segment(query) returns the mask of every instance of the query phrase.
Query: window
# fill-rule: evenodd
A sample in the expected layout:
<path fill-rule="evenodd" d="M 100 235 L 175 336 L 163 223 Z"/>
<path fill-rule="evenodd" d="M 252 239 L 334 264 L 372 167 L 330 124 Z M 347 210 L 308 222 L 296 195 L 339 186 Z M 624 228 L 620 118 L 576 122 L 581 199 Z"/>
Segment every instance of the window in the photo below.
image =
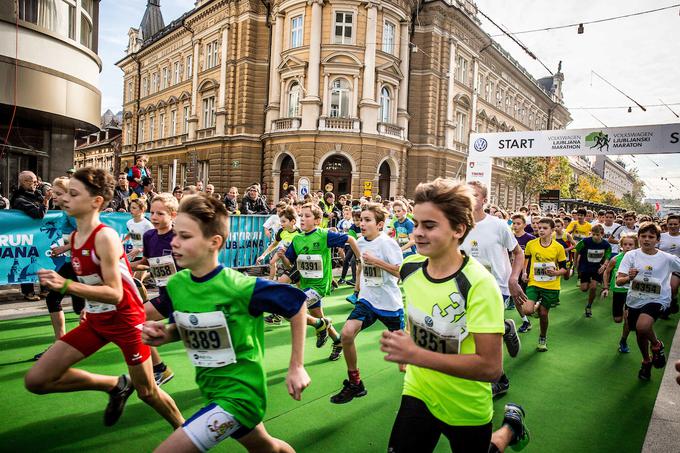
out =
<path fill-rule="evenodd" d="M 214 106 L 215 97 L 211 96 L 203 99 L 203 128 L 209 128 L 215 126 L 215 104 Z"/>
<path fill-rule="evenodd" d="M 214 41 L 206 45 L 206 69 L 213 68 L 211 67 L 217 66 L 218 62 L 218 47 L 217 40 Z"/>
<path fill-rule="evenodd" d="M 188 132 L 189 112 L 189 106 L 184 106 L 183 111 L 183 134 L 187 134 Z"/>
<path fill-rule="evenodd" d="M 158 167 L 158 171 L 156 183 L 157 190 L 161 191 L 162 190 L 163 176 L 164 166 L 160 165 Z"/>
<path fill-rule="evenodd" d="M 151 77 L 151 92 L 154 93 L 158 91 L 158 75 L 157 73 L 153 73 Z"/>
<path fill-rule="evenodd" d="M 193 65 L 193 60 L 192 55 L 190 55 L 186 57 L 186 70 L 187 68 L 186 77 L 187 79 L 191 79 L 193 76 L 193 68 L 192 63 Z"/>
<path fill-rule="evenodd" d="M 134 82 L 130 81 L 128 83 L 128 101 L 130 101 L 134 99 L 133 96 L 133 83 Z"/>
<path fill-rule="evenodd" d="M 352 44 L 353 22 L 353 12 L 335 12 L 335 25 L 334 44 Z"/>
<path fill-rule="evenodd" d="M 159 116 L 159 138 L 161 138 L 161 139 L 165 137 L 164 128 L 165 130 L 165 113 L 160 113 Z"/>
<path fill-rule="evenodd" d="M 162 69 L 162 89 L 164 89 L 168 87 L 169 85 L 169 71 L 167 67 L 166 67 Z"/>
<path fill-rule="evenodd" d="M 349 83 L 344 79 L 337 79 L 332 82 L 331 90 L 330 113 L 330 117 L 349 117 L 350 97 L 351 91 L 350 93 Z"/>
<path fill-rule="evenodd" d="M 183 186 L 186 184 L 187 176 L 187 166 L 184 162 L 180 164 L 178 179 L 178 184 L 176 185 Z"/>
<path fill-rule="evenodd" d="M 139 138 L 139 142 L 142 143 L 145 141 L 145 119 L 144 117 L 140 117 L 139 122 L 139 134 L 138 132 Z"/>
<path fill-rule="evenodd" d="M 464 84 L 467 84 L 467 61 L 464 57 L 460 56 L 458 56 L 457 73 L 457 77 L 460 82 Z"/>
<path fill-rule="evenodd" d="M 175 136 L 176 134 L 176 128 L 177 110 L 172 110 L 171 113 L 170 125 L 169 136 Z"/>
<path fill-rule="evenodd" d="M 300 105 L 299 103 L 300 99 L 301 87 L 297 82 L 293 82 L 290 87 L 288 98 L 288 117 L 300 117 Z"/>
<path fill-rule="evenodd" d="M 81 5 L 84 10 L 92 17 L 94 9 L 93 2 L 93 0 L 81 0 Z"/>
<path fill-rule="evenodd" d="M 92 49 L 93 47 L 93 28 L 90 20 L 85 14 L 81 14 L 80 28 L 80 43 L 87 48 Z"/>
<path fill-rule="evenodd" d="M 396 28 L 395 24 L 385 21 L 383 31 L 382 46 L 382 50 L 387 53 L 394 54 L 395 40 L 395 32 Z"/>
<path fill-rule="evenodd" d="M 142 81 L 142 94 L 143 96 L 147 96 L 149 93 L 148 79 L 145 76 Z"/>
<path fill-rule="evenodd" d="M 132 130 L 131 127 L 131 122 L 128 120 L 126 123 L 126 130 L 125 143 L 126 145 L 130 145 L 132 144 L 131 135 Z"/>
<path fill-rule="evenodd" d="M 204 188 L 209 182 L 209 161 L 205 160 L 206 161 L 198 161 L 197 176 L 197 180 L 203 181 L 204 185 Z"/>
<path fill-rule="evenodd" d="M 149 140 L 152 141 L 154 140 L 155 136 L 155 125 L 154 116 L 152 115 L 150 115 L 149 120 Z"/>
<path fill-rule="evenodd" d="M 456 125 L 457 123 L 456 132 L 456 140 L 461 143 L 467 143 L 467 115 L 458 111 L 456 114 Z"/>
<path fill-rule="evenodd" d="M 292 48 L 299 47 L 303 45 L 303 16 L 299 15 L 291 19 L 291 28 L 290 47 Z"/>
<path fill-rule="evenodd" d="M 382 87 L 380 95 L 380 102 L 379 121 L 385 123 L 389 123 L 391 118 L 390 119 L 391 107 L 391 101 L 390 92 L 387 87 Z"/>
<path fill-rule="evenodd" d="M 178 84 L 181 80 L 181 73 L 180 62 L 175 62 L 174 65 L 174 84 Z"/>

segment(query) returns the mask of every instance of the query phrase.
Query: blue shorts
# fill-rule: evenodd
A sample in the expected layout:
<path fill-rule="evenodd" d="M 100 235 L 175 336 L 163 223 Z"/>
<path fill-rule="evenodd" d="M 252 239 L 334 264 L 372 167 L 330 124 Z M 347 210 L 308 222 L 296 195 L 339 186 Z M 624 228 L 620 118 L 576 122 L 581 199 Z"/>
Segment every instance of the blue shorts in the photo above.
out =
<path fill-rule="evenodd" d="M 404 315 L 403 308 L 395 312 L 389 312 L 380 311 L 371 306 L 369 302 L 364 299 L 359 299 L 356 304 L 353 310 L 349 315 L 348 320 L 354 319 L 355 320 L 362 321 L 362 330 L 366 329 L 372 325 L 379 319 L 389 331 L 403 330 L 405 326 L 404 321 Z"/>

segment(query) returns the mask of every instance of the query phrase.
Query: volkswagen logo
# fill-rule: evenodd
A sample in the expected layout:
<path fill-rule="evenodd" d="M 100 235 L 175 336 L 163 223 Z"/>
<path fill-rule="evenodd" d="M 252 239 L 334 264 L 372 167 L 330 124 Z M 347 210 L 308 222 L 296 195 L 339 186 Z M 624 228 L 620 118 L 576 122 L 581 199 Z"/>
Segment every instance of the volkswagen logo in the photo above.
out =
<path fill-rule="evenodd" d="M 433 319 L 429 316 L 425 316 L 424 320 L 425 324 L 429 327 L 432 327 L 433 325 Z"/>
<path fill-rule="evenodd" d="M 199 323 L 198 318 L 194 315 L 190 315 L 189 320 L 190 323 L 195 326 L 196 325 Z"/>
<path fill-rule="evenodd" d="M 483 152 L 487 147 L 488 144 L 486 139 L 482 138 L 478 138 L 474 143 L 474 149 L 479 152 Z"/>

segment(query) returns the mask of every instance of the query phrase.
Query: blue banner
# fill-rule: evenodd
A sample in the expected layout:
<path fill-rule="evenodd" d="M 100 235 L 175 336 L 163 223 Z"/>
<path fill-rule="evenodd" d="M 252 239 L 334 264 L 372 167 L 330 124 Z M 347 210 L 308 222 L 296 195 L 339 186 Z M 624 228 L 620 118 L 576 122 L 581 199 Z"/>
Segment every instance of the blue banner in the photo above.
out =
<path fill-rule="evenodd" d="M 62 211 L 49 211 L 43 219 L 32 219 L 21 211 L 13 210 L 1 210 L 0 215 L 0 286 L 4 285 L 36 282 L 38 269 L 59 269 L 69 258 L 65 256 L 52 257 L 51 249 L 64 244 L 63 237 L 72 231 L 73 220 Z M 270 241 L 264 233 L 263 226 L 268 216 L 234 216 L 230 218 L 230 232 L 225 248 L 220 252 L 219 259 L 225 266 L 237 268 L 254 267 L 256 259 L 268 246 Z M 116 230 L 122 239 L 127 233 L 126 223 L 132 216 L 128 213 L 100 213 L 100 221 Z"/>

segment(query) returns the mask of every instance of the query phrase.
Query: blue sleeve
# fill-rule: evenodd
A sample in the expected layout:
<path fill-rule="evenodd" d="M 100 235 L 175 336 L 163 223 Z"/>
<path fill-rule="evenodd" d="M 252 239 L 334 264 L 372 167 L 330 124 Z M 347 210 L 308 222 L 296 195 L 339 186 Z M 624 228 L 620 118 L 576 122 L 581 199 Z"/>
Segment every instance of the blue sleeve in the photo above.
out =
<path fill-rule="evenodd" d="M 297 314 L 303 304 L 306 300 L 306 296 L 304 292 L 288 284 L 283 284 L 259 278 L 257 277 L 249 305 L 249 311 L 251 315 L 258 316 L 265 312 L 277 314 L 286 318 L 290 318 Z"/>
<path fill-rule="evenodd" d="M 414 230 L 414 224 L 413 222 L 409 220 L 410 221 L 406 222 L 406 230 L 407 234 L 412 234 Z"/>
<path fill-rule="evenodd" d="M 297 254 L 294 248 L 291 243 L 291 246 L 290 246 L 286 249 L 285 256 L 290 262 L 291 263 L 295 263 L 295 262 L 297 258 Z"/>
<path fill-rule="evenodd" d="M 340 247 L 344 246 L 348 239 L 348 235 L 344 233 L 338 233 L 329 231 L 327 234 L 327 247 L 330 248 L 336 247 Z"/>

